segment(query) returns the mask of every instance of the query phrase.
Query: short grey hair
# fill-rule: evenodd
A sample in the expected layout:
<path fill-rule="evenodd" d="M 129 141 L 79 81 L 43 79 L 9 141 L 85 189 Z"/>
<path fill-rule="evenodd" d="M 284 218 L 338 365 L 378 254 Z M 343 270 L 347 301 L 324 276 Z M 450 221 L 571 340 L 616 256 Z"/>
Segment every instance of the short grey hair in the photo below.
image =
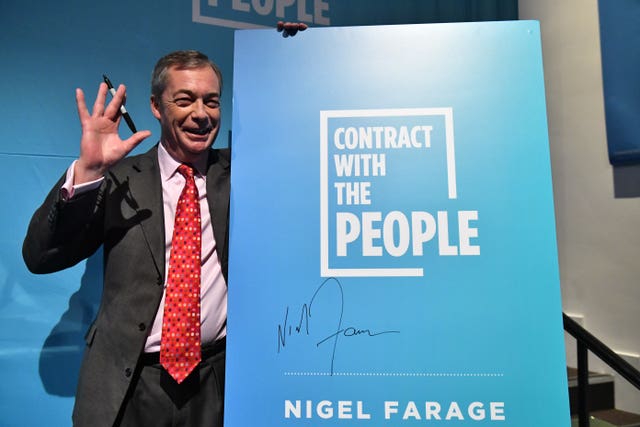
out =
<path fill-rule="evenodd" d="M 222 92 L 222 74 L 218 66 L 213 62 L 204 54 L 195 50 L 181 50 L 172 52 L 159 59 L 154 68 L 151 81 L 151 93 L 156 99 L 160 98 L 166 87 L 167 81 L 168 69 L 175 68 L 179 70 L 190 69 L 195 69 L 209 66 L 213 69 L 218 79 L 220 86 L 220 92 Z"/>

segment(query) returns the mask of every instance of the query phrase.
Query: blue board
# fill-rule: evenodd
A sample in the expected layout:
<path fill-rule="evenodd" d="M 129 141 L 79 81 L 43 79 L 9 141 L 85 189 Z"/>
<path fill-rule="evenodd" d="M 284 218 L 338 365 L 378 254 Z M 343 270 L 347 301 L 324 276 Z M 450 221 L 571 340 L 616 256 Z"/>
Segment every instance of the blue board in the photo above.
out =
<path fill-rule="evenodd" d="M 226 426 L 403 426 L 435 421 L 457 425 L 570 426 L 539 27 L 537 22 L 509 22 L 311 29 L 289 40 L 264 30 L 238 30 L 235 40 L 232 191 L 226 416 Z"/>

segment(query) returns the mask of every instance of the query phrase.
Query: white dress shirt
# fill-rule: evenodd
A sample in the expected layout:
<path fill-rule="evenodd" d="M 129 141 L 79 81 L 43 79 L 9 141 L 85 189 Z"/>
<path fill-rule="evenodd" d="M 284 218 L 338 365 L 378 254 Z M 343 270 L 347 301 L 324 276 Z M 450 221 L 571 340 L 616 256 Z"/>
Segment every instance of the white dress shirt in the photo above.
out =
<path fill-rule="evenodd" d="M 201 214 L 202 237 L 201 258 L 201 338 L 203 343 L 213 342 L 226 336 L 227 301 L 227 288 L 218 257 L 207 197 L 206 186 L 206 159 L 203 159 L 202 164 L 191 165 L 195 168 L 195 181 L 198 190 Z M 163 146 L 159 143 L 158 150 L 158 159 L 163 191 L 165 246 L 165 280 L 164 287 L 166 292 L 166 280 L 170 255 L 176 208 L 179 197 L 185 183 L 185 178 L 176 170 L 181 163 L 172 158 Z M 164 293 L 145 345 L 144 352 L 155 352 L 160 351 L 160 346 L 165 297 Z M 63 197 L 68 198 L 99 186 L 102 179 L 89 183 L 73 186 L 73 176 L 74 162 L 68 170 L 65 182 L 62 189 Z"/>

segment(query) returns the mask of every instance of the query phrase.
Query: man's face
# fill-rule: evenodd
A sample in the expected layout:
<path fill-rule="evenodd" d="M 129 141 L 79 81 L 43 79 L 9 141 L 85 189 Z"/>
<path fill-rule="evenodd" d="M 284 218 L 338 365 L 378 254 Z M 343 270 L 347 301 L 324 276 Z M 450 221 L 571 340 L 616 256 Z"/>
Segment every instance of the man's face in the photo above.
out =
<path fill-rule="evenodd" d="M 159 100 L 152 96 L 151 101 L 151 108 L 154 115 L 161 123 L 161 141 L 169 153 L 180 162 L 193 163 L 201 157 L 206 156 L 218 133 L 220 124 L 220 87 L 218 78 L 212 68 L 208 67 L 181 70 L 174 68 L 168 70 L 166 87 Z"/>

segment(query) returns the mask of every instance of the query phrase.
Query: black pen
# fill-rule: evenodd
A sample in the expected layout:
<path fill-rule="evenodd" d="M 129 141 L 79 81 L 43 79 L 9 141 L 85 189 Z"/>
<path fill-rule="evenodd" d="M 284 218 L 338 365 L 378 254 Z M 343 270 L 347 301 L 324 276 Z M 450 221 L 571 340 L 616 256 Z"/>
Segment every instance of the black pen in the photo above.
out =
<path fill-rule="evenodd" d="M 132 132 L 135 133 L 137 132 L 136 128 L 131 118 L 124 105 L 121 105 L 120 110 L 125 121 Z M 111 94 L 114 96 L 116 95 L 116 91 L 108 77 L 103 73 L 103 78 Z"/>

